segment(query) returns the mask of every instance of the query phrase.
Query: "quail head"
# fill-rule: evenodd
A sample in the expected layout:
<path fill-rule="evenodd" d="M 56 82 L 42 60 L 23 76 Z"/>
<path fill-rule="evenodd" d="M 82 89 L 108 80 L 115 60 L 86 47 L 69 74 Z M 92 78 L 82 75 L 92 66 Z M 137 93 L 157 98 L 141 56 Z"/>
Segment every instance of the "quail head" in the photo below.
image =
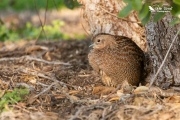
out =
<path fill-rule="evenodd" d="M 121 84 L 125 81 L 132 85 L 138 85 L 143 78 L 143 71 L 144 63 L 143 65 L 144 58 L 144 54 L 142 50 L 129 38 L 122 36 L 118 36 L 107 34 L 102 33 L 93 37 L 92 40 L 93 44 L 91 45 L 93 48 L 88 55 L 89 62 L 93 69 L 100 74 L 102 81 L 105 85 L 110 86 L 116 87 L 118 85 L 123 85 Z"/>

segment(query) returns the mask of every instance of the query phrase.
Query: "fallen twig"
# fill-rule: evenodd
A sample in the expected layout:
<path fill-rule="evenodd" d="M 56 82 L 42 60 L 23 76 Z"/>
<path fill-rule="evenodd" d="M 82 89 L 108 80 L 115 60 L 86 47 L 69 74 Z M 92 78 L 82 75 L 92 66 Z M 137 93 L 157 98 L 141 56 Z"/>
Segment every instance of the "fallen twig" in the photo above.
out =
<path fill-rule="evenodd" d="M 38 82 L 35 84 L 40 85 L 45 87 L 50 86 L 43 83 L 39 82 Z"/>
<path fill-rule="evenodd" d="M 57 82 L 53 82 L 52 84 L 48 86 L 48 87 L 38 94 L 33 97 L 36 98 L 48 91 L 55 85 L 57 84 Z"/>

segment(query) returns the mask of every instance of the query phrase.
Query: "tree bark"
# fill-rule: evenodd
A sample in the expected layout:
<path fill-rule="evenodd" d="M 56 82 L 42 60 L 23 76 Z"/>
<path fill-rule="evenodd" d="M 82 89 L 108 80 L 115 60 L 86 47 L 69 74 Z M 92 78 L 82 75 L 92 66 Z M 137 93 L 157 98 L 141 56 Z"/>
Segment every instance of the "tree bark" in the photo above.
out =
<path fill-rule="evenodd" d="M 180 28 L 180 25 L 171 26 L 169 25 L 173 18 L 171 14 L 169 13 L 167 13 L 165 17 L 161 20 L 159 22 L 155 23 L 152 21 L 149 22 L 146 26 L 146 35 L 148 47 L 148 53 L 150 58 L 152 70 L 151 68 L 151 76 L 155 74 L 160 66 L 163 60 L 172 41 L 175 35 Z M 157 78 L 155 82 L 155 84 L 163 88 L 167 88 L 171 85 L 180 85 L 180 40 L 180 36 L 178 36 L 167 58 L 165 63 L 162 68 L 162 69 Z"/>
<path fill-rule="evenodd" d="M 122 19 L 117 17 L 119 12 L 125 5 L 122 0 L 78 0 L 83 6 L 84 13 L 83 16 L 87 21 L 89 25 L 89 32 L 94 35 L 100 33 L 108 33 L 116 35 L 121 35 L 126 36 L 130 38 L 137 43 L 140 48 L 148 53 L 150 62 L 149 80 L 151 79 L 154 74 L 155 76 L 155 74 L 160 66 L 169 47 L 176 33 L 180 28 L 180 25 L 172 26 L 168 25 L 172 20 L 173 19 L 170 13 L 167 13 L 165 17 L 160 21 L 156 23 L 155 23 L 151 21 L 144 27 L 142 27 L 139 23 L 136 12 L 132 12 L 130 15 L 125 18 Z M 167 88 L 171 85 L 180 85 L 180 39 L 179 41 L 180 36 L 178 36 L 178 37 L 170 52 L 170 53 L 164 65 L 155 82 L 156 85 Z M 146 32 L 146 37 L 145 34 L 145 30 Z M 147 44 L 146 46 L 146 42 L 147 40 Z"/>

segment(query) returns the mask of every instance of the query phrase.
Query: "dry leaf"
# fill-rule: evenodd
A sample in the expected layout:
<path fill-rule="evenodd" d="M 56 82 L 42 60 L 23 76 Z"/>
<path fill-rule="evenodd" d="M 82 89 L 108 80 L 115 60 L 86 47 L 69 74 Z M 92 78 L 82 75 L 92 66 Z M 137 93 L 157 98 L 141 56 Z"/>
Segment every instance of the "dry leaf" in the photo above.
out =
<path fill-rule="evenodd" d="M 43 66 L 42 70 L 46 72 L 52 71 L 53 70 L 53 66 Z"/>
<path fill-rule="evenodd" d="M 31 82 L 29 83 L 36 84 L 37 80 L 35 79 L 33 79 L 28 82 Z"/>
<path fill-rule="evenodd" d="M 146 108 L 150 108 L 148 107 L 152 108 L 150 107 L 154 106 L 158 104 L 153 100 L 142 96 L 140 97 L 135 97 L 134 100 L 133 105 L 139 106 L 143 105 L 147 105 Z"/>
<path fill-rule="evenodd" d="M 70 90 L 69 93 L 69 95 L 74 95 L 79 93 L 81 91 L 77 90 Z"/>
<path fill-rule="evenodd" d="M 58 95 L 56 91 L 53 91 L 51 92 L 53 96 L 57 99 L 65 98 L 67 96 L 63 94 L 59 94 L 58 92 Z"/>
<path fill-rule="evenodd" d="M 121 90 L 119 90 L 118 89 L 117 94 L 120 98 L 120 96 L 124 95 L 123 90 L 122 88 Z"/>
<path fill-rule="evenodd" d="M 36 76 L 32 75 L 24 75 L 20 76 L 20 79 L 24 81 L 25 82 L 31 81 L 32 80 L 36 80 Z"/>
<path fill-rule="evenodd" d="M 145 86 L 141 86 L 137 87 L 134 91 L 135 94 L 146 93 L 148 92 L 149 88 Z"/>
<path fill-rule="evenodd" d="M 27 53 L 30 53 L 34 51 L 43 50 L 48 50 L 48 48 L 43 46 L 35 45 L 34 46 L 30 46 L 25 49 L 26 54 Z"/>
<path fill-rule="evenodd" d="M 96 86 L 98 87 L 94 87 L 92 93 L 93 94 L 101 95 L 105 95 L 109 94 L 114 91 L 115 91 L 116 88 L 112 87 L 102 86 Z"/>
<path fill-rule="evenodd" d="M 35 98 L 36 94 L 35 93 L 31 93 L 28 98 L 27 103 L 28 104 L 32 104 L 37 98 L 36 96 Z"/>
<path fill-rule="evenodd" d="M 19 102 L 15 105 L 21 107 L 26 107 L 26 103 L 22 102 Z"/>
<path fill-rule="evenodd" d="M 8 88 L 10 84 L 9 80 L 8 82 L 5 82 L 0 79 L 0 88 L 4 90 L 8 89 Z"/>
<path fill-rule="evenodd" d="M 46 52 L 46 53 L 44 57 L 45 60 L 51 61 L 52 60 L 50 52 Z"/>
<path fill-rule="evenodd" d="M 180 96 L 172 96 L 167 98 L 163 101 L 170 103 L 180 103 Z"/>
<path fill-rule="evenodd" d="M 75 96 L 71 95 L 69 96 L 70 98 L 70 100 L 74 102 L 79 100 L 79 98 Z"/>
<path fill-rule="evenodd" d="M 170 120 L 173 116 L 173 114 L 168 112 L 164 113 L 163 113 L 159 115 L 159 120 Z"/>
<path fill-rule="evenodd" d="M 118 96 L 116 96 L 114 97 L 107 101 L 111 102 L 114 101 L 117 101 L 121 98 Z"/>
<path fill-rule="evenodd" d="M 60 99 L 65 98 L 67 97 L 63 94 L 54 94 L 54 96 L 56 99 Z"/>

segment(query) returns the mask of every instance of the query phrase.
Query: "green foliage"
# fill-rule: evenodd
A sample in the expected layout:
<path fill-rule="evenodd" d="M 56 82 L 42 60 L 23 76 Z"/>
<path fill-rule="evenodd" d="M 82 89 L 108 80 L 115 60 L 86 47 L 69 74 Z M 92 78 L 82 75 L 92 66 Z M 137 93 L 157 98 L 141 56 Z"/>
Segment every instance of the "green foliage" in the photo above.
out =
<path fill-rule="evenodd" d="M 150 12 L 147 4 L 146 4 L 144 5 L 143 6 L 141 10 L 140 9 L 138 16 L 140 20 L 144 19 Z"/>
<path fill-rule="evenodd" d="M 119 17 L 125 17 L 129 15 L 129 14 L 132 10 L 132 3 L 129 3 L 123 10 L 119 12 Z"/>
<path fill-rule="evenodd" d="M 4 41 L 8 39 L 10 40 L 11 39 L 19 39 L 19 35 L 17 34 L 18 33 L 12 30 L 7 28 L 5 25 L 1 24 L 0 25 L 0 41 Z"/>
<path fill-rule="evenodd" d="M 142 6 L 142 1 L 140 0 L 132 0 L 132 5 L 134 10 L 139 11 L 141 10 Z"/>
<path fill-rule="evenodd" d="M 78 0 L 27 0 L 29 1 L 23 0 L 0 0 L 0 10 L 11 9 L 19 11 L 28 10 L 35 10 L 35 8 L 40 9 L 47 9 L 45 8 L 52 9 L 56 8 L 59 9 L 64 8 L 65 6 L 71 9 L 72 9 L 79 6 L 78 2 L 76 1 Z"/>
<path fill-rule="evenodd" d="M 179 18 L 175 18 L 175 19 L 171 21 L 170 25 L 172 26 L 176 24 L 179 24 L 180 23 L 180 19 Z"/>
<path fill-rule="evenodd" d="M 151 16 L 151 12 L 148 12 L 144 18 L 142 20 L 141 18 L 141 23 L 144 25 L 148 22 Z"/>
<path fill-rule="evenodd" d="M 41 32 L 41 28 L 37 28 L 32 25 L 32 24 L 28 22 L 27 21 L 26 26 L 22 31 L 22 34 L 21 34 L 24 39 L 36 39 L 39 35 Z M 19 33 L 21 33 L 20 31 Z"/>
<path fill-rule="evenodd" d="M 11 8 L 9 9 L 19 10 L 17 11 L 28 10 L 35 10 L 35 6 L 37 6 L 37 9 L 45 9 L 47 4 L 48 4 L 48 9 L 52 9 L 57 7 L 58 8 L 62 8 L 64 6 L 64 2 L 61 0 L 27 0 L 29 1 L 23 0 L 1 0 L 0 9 L 2 10 Z"/>
<path fill-rule="evenodd" d="M 86 38 L 87 37 L 83 34 L 74 34 L 74 38 L 78 39 L 76 40 L 81 40 Z"/>
<path fill-rule="evenodd" d="M 32 24 L 28 22 L 27 24 L 26 22 L 26 27 L 21 30 L 12 30 L 8 28 L 4 25 L 0 25 L 0 41 L 10 40 L 11 41 L 15 41 L 21 38 L 28 40 L 34 39 L 38 39 L 37 38 L 41 40 L 41 39 L 45 40 L 46 39 L 54 40 L 59 39 L 69 39 L 70 37 L 66 34 L 62 33 L 60 28 L 65 24 L 64 22 L 59 20 L 54 20 L 56 21 L 53 21 L 51 25 L 46 25 L 43 27 L 44 31 L 43 32 L 41 25 L 40 27 L 36 27 L 32 25 Z"/>
<path fill-rule="evenodd" d="M 180 0 L 173 0 L 174 3 L 180 5 Z"/>
<path fill-rule="evenodd" d="M 48 36 L 46 36 L 48 40 L 49 39 L 57 39 L 61 38 L 64 39 L 68 39 L 69 38 L 68 35 L 64 34 L 60 32 L 60 27 L 64 25 L 64 22 L 59 20 L 56 20 L 52 22 L 52 25 L 45 25 L 44 28 L 45 33 L 48 33 Z M 40 38 L 45 38 L 45 36 L 42 36 L 45 34 L 41 34 Z"/>
<path fill-rule="evenodd" d="M 6 92 L 0 99 L 0 112 L 4 111 L 5 110 L 5 106 L 10 104 L 14 104 L 20 101 L 22 101 L 25 95 L 29 94 L 29 90 L 26 88 L 16 88 L 12 91 L 6 91 Z"/>
<path fill-rule="evenodd" d="M 173 8 L 171 12 L 174 16 L 178 17 L 179 14 L 180 16 L 180 4 L 173 3 L 172 6 Z"/>
<path fill-rule="evenodd" d="M 154 12 L 154 22 L 156 22 L 162 19 L 164 16 L 166 12 L 171 12 L 176 19 L 170 23 L 173 24 L 171 25 L 179 23 L 180 19 L 180 0 L 167 1 L 165 2 L 169 2 L 169 6 L 163 6 L 163 4 L 160 0 L 159 2 L 154 0 L 151 1 L 147 0 L 145 2 L 141 2 L 144 0 L 124 0 L 125 4 L 126 2 L 127 4 L 119 13 L 119 17 L 125 17 L 129 15 L 130 12 L 134 10 L 138 12 L 138 16 L 141 21 L 142 24 L 144 25 L 150 20 L 152 12 L 153 14 Z M 155 2 L 157 3 L 152 3 Z"/>
<path fill-rule="evenodd" d="M 59 20 L 56 20 L 52 22 L 52 25 L 45 25 L 42 30 L 42 27 L 39 27 L 37 28 L 33 26 L 32 25 L 31 23 L 27 23 L 26 25 L 26 29 L 23 32 L 24 38 L 29 39 L 29 40 L 32 39 L 36 39 L 38 35 L 39 37 L 39 39 L 60 39 L 60 38 L 64 39 L 68 39 L 69 37 L 68 35 L 64 34 L 60 31 L 60 26 L 61 28 L 64 24 L 64 22 Z"/>
<path fill-rule="evenodd" d="M 156 13 L 153 20 L 155 21 L 153 22 L 156 22 L 163 18 L 165 16 L 165 12 L 159 12 L 157 13 Z M 148 22 L 148 21 L 147 20 L 147 22 Z"/>
<path fill-rule="evenodd" d="M 77 0 L 64 0 L 64 3 L 66 6 L 67 7 L 71 9 L 72 9 L 79 6 L 79 2 L 78 4 Z"/>

